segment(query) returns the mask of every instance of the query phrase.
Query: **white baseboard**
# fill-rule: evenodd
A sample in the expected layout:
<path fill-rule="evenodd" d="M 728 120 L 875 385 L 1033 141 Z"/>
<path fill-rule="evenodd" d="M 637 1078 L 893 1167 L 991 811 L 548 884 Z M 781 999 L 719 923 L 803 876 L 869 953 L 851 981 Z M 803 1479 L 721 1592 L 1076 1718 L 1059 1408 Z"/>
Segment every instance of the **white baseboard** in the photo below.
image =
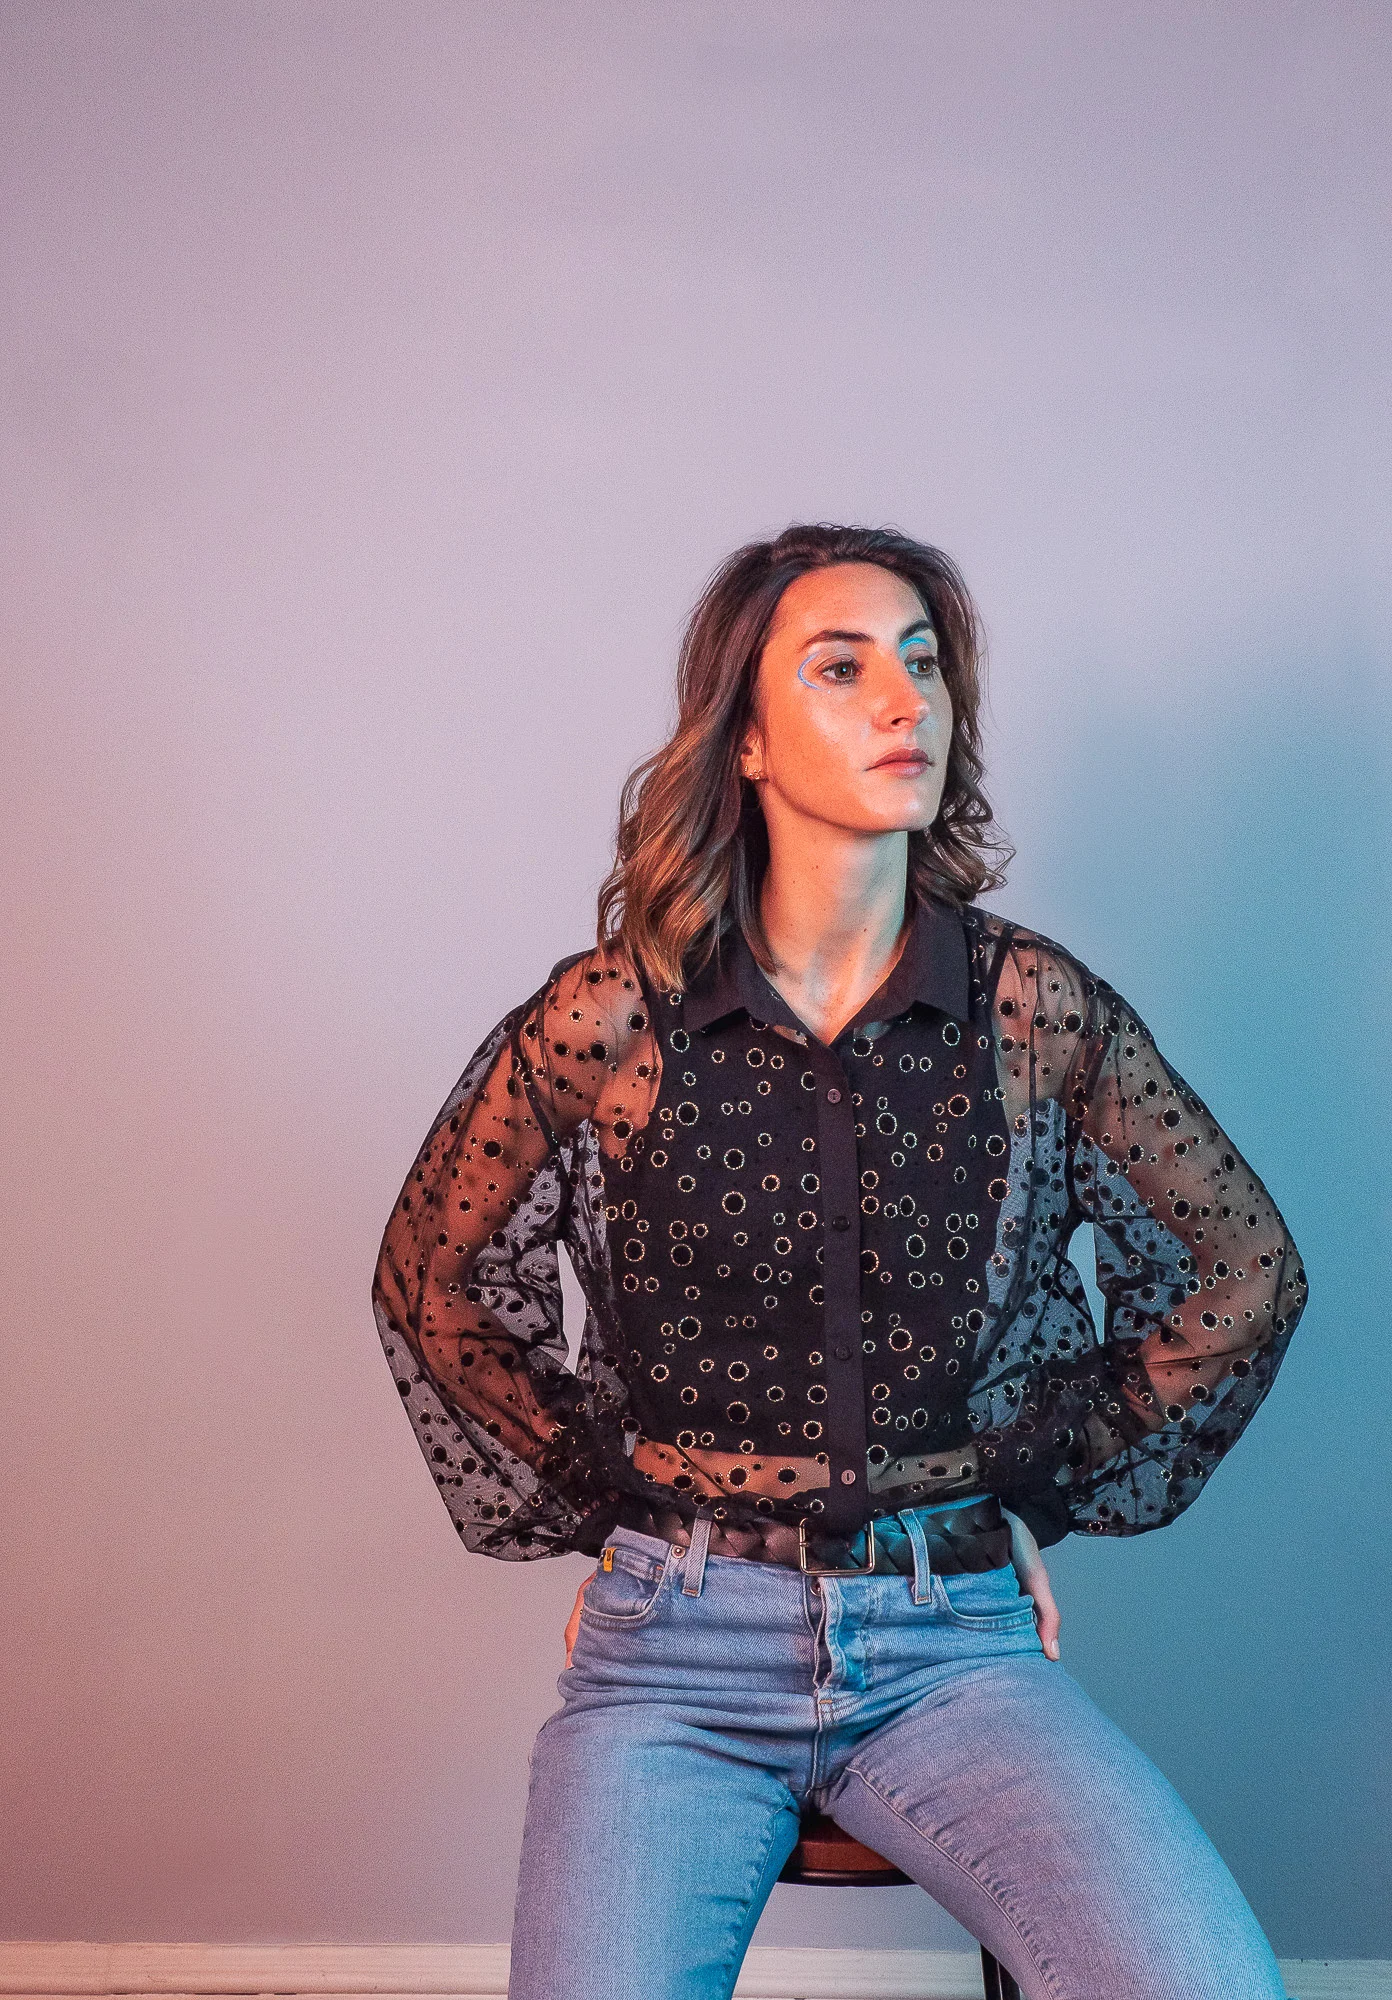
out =
<path fill-rule="evenodd" d="M 241 1945 L 0 1941 L 0 1994 L 13 2000 L 114 2000 L 114 1996 L 158 1996 L 158 2000 L 198 2000 L 198 1996 L 304 1996 L 310 2000 L 498 2000 L 506 1994 L 508 1953 L 506 1945 Z M 736 1991 L 742 2000 L 982 2000 L 980 1961 L 975 1953 L 755 1947 L 750 1951 Z M 1291 2000 L 1392 2000 L 1392 1960 L 1282 1961 L 1282 1971 Z"/>

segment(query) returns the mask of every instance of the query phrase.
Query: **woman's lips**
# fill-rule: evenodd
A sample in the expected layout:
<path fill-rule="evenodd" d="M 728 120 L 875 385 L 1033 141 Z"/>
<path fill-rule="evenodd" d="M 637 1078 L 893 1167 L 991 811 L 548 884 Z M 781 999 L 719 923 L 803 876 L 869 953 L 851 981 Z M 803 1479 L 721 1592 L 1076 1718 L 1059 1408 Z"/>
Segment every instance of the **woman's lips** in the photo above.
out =
<path fill-rule="evenodd" d="M 883 768 L 902 771 L 909 774 L 916 774 L 928 767 L 930 760 L 925 753 L 918 751 L 896 751 L 879 760 L 870 768 L 875 769 Z"/>

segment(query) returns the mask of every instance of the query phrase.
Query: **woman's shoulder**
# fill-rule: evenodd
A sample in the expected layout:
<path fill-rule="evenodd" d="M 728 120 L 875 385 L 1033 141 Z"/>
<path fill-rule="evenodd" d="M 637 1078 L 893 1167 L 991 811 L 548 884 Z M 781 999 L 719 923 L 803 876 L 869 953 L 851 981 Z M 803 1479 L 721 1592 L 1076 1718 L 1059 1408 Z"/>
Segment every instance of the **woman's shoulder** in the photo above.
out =
<path fill-rule="evenodd" d="M 994 986 L 997 1012 L 1007 1019 L 1016 1014 L 1038 1026 L 1056 1026 L 1066 1031 L 1077 1031 L 1092 1012 L 1099 998 L 1112 995 L 1112 988 L 1074 950 L 1035 927 L 996 911 L 973 905 L 965 912 L 968 922 L 975 926 L 989 960 L 996 963 Z"/>
<path fill-rule="evenodd" d="M 641 1116 L 660 1075 L 649 995 L 633 957 L 621 943 L 607 940 L 559 959 L 525 1011 L 520 1033 L 533 1083 L 542 1092 L 548 1119 L 556 1133 L 562 1136 L 587 1118 L 614 1135 L 616 1146 Z"/>
<path fill-rule="evenodd" d="M 629 1012 L 646 1005 L 645 986 L 633 957 L 618 939 L 600 942 L 557 959 L 538 994 L 550 1005 L 578 1005 L 584 1012 L 598 1008 L 608 1013 L 627 1008 Z"/>
<path fill-rule="evenodd" d="M 546 980 L 525 1006 L 535 1032 L 545 1040 L 553 1057 L 610 1062 L 622 1059 L 626 1050 L 650 1032 L 650 996 L 631 953 L 616 939 L 567 954 L 555 962 Z"/>
<path fill-rule="evenodd" d="M 1090 978 L 1096 977 L 1078 953 L 1038 928 L 1007 914 L 974 904 L 966 907 L 963 914 L 968 924 L 977 928 L 986 940 L 995 945 L 1004 944 L 1006 952 L 1018 958 L 1035 959 L 1049 972 L 1058 967 L 1066 968 L 1076 976 Z"/>

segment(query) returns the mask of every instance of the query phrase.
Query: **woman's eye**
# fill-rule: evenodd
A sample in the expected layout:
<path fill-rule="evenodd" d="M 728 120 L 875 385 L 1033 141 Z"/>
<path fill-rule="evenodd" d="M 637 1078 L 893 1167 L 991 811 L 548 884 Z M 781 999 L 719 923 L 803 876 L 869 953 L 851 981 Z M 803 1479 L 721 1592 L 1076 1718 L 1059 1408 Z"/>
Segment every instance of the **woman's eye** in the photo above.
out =
<path fill-rule="evenodd" d="M 858 670 L 858 664 L 853 658 L 830 662 L 823 670 L 825 677 L 844 682 L 853 678 Z"/>
<path fill-rule="evenodd" d="M 938 657 L 931 655 L 915 656 L 909 660 L 908 664 L 916 673 L 925 678 L 929 677 L 939 666 Z"/>

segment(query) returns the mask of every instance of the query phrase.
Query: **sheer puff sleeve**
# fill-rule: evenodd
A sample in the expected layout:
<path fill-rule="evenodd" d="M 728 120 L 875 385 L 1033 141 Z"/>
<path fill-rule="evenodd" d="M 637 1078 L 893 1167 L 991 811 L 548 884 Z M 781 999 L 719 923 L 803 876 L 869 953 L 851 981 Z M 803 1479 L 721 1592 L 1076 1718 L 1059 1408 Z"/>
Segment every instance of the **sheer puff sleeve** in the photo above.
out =
<path fill-rule="evenodd" d="M 591 1384 L 567 1366 L 558 1252 L 571 1199 L 576 1135 L 587 1122 L 624 1125 L 625 1100 L 651 1085 L 651 1032 L 636 977 L 625 960 L 611 950 L 562 961 L 545 986 L 499 1021 L 477 1050 L 429 1129 L 386 1225 L 371 1290 L 379 1335 L 419 1443 L 461 1537 L 471 1550 L 512 1559 L 534 1559 L 590 1544 L 587 1522 L 604 1514 L 614 1497 L 605 1484 L 605 1419 Z"/>
<path fill-rule="evenodd" d="M 996 999 L 1021 1094 L 1018 1115 L 1062 1136 L 1052 1196 L 1064 1206 L 1062 1243 L 1081 1221 L 1091 1222 L 1106 1320 L 1100 1345 L 1047 1361 L 1024 1383 L 1018 1422 L 977 1438 L 984 1465 L 1007 1501 L 1014 1481 L 1022 1513 L 1045 1544 L 1070 1530 L 1126 1536 L 1169 1523 L 1190 1504 L 1266 1396 L 1304 1308 L 1308 1285 L 1295 1244 L 1271 1196 L 1203 1102 L 1161 1054 L 1140 1016 L 1112 987 L 1061 952 L 1037 942 L 1013 950 Z"/>

